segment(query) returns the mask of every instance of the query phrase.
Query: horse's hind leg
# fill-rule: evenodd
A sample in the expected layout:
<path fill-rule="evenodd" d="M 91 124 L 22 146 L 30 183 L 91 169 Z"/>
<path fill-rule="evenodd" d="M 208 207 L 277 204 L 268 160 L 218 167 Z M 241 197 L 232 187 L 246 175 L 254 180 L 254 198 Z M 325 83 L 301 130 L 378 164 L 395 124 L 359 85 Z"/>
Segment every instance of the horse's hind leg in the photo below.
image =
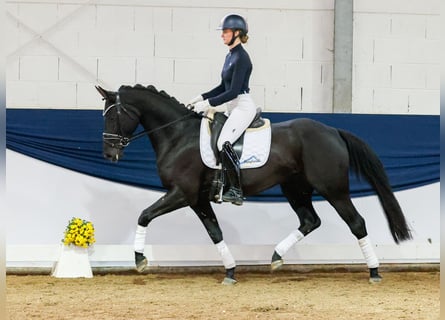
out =
<path fill-rule="evenodd" d="M 312 205 L 312 195 L 313 189 L 302 180 L 298 181 L 293 179 L 288 182 L 282 184 L 281 188 L 288 201 L 292 208 L 296 213 L 300 221 L 300 225 L 299 228 L 293 231 L 275 247 L 275 250 L 272 259 L 271 267 L 273 271 L 282 266 L 283 262 L 282 258 L 289 249 L 311 232 L 320 226 L 321 222 Z"/>
<path fill-rule="evenodd" d="M 348 226 L 353 234 L 358 240 L 359 245 L 363 254 L 370 272 L 370 282 L 373 283 L 381 282 L 381 277 L 378 273 L 379 262 L 367 233 L 365 221 L 355 208 L 349 196 L 340 199 L 332 200 L 328 200 Z"/>
<path fill-rule="evenodd" d="M 196 213 L 206 229 L 209 235 L 216 247 L 221 257 L 226 271 L 226 275 L 222 283 L 226 285 L 232 285 L 236 283 L 235 274 L 236 263 L 229 249 L 223 239 L 223 236 L 215 214 L 208 200 L 203 200 L 197 205 L 191 207 Z"/>

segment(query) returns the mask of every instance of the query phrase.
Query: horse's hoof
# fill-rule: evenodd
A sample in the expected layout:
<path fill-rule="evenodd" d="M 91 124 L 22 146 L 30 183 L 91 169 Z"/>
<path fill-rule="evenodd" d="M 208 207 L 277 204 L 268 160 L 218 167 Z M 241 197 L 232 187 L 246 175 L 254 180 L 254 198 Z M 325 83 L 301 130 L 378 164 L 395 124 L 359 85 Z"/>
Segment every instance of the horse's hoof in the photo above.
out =
<path fill-rule="evenodd" d="M 369 269 L 370 273 L 369 283 L 373 284 L 380 283 L 382 281 L 382 277 L 380 276 L 378 272 L 378 268 L 371 268 Z"/>
<path fill-rule="evenodd" d="M 220 283 L 223 285 L 235 285 L 237 282 L 238 281 L 232 278 L 226 277 L 225 277 L 223 281 Z"/>
<path fill-rule="evenodd" d="M 135 253 L 136 270 L 140 273 L 143 272 L 145 270 L 148 263 L 148 261 L 144 255 L 140 253 L 136 252 Z"/>
<path fill-rule="evenodd" d="M 283 264 L 284 263 L 282 259 L 278 259 L 280 260 L 276 260 L 271 263 L 271 271 L 274 271 L 280 268 Z"/>
<path fill-rule="evenodd" d="M 148 263 L 147 259 L 145 257 L 144 260 L 143 260 L 136 265 L 136 270 L 140 273 L 141 273 L 145 270 Z"/>
<path fill-rule="evenodd" d="M 372 284 L 376 284 L 381 282 L 382 281 L 382 277 L 379 275 L 375 276 L 369 278 L 369 283 Z"/>

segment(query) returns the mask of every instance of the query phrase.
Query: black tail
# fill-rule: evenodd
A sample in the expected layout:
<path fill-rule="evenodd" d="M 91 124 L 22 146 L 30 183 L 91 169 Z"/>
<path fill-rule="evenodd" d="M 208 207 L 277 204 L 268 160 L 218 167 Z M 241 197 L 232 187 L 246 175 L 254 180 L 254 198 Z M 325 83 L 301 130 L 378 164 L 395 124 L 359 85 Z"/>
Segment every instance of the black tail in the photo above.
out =
<path fill-rule="evenodd" d="M 359 178 L 363 176 L 376 192 L 385 213 L 393 237 L 396 243 L 405 240 L 412 239 L 412 236 L 403 213 L 397 200 L 394 195 L 384 168 L 380 160 L 376 154 L 366 143 L 350 133 L 342 130 L 338 130 L 340 135 L 346 143 L 348 148 L 351 168 Z"/>

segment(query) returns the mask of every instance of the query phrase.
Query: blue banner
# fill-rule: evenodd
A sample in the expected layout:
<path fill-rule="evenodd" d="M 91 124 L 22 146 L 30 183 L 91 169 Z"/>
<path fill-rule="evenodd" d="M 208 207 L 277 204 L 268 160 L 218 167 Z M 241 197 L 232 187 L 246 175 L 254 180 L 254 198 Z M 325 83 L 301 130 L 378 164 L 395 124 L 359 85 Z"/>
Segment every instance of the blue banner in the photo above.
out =
<path fill-rule="evenodd" d="M 157 173 L 155 154 L 147 137 L 133 141 L 126 149 L 124 158 L 117 163 L 112 163 L 102 157 L 102 139 L 103 119 L 101 110 L 6 109 L 6 145 L 9 149 L 49 163 L 96 177 L 147 189 L 164 190 Z M 425 115 L 390 115 L 279 113 L 263 113 L 263 117 L 268 118 L 274 123 L 295 118 L 310 118 L 331 126 L 349 131 L 366 141 L 378 154 L 384 165 L 394 191 L 403 190 L 440 181 L 440 117 Z M 286 201 L 279 187 L 274 187 L 256 196 L 247 198 L 251 201 Z M 374 194 L 367 182 L 359 181 L 351 174 L 351 193 L 353 197 Z M 321 198 L 316 195 L 313 199 L 317 200 Z"/>

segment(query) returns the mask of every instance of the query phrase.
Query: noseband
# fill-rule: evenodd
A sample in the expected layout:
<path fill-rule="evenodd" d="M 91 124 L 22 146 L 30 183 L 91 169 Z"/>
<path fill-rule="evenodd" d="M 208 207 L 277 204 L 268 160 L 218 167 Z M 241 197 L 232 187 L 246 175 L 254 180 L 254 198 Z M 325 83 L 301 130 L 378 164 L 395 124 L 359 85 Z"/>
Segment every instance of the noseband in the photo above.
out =
<path fill-rule="evenodd" d="M 108 112 L 115 106 L 117 110 L 117 120 L 118 134 L 103 132 L 103 141 L 109 145 L 113 148 L 122 149 L 126 147 L 131 141 L 135 139 L 135 137 L 130 137 L 130 138 L 123 136 L 121 126 L 121 115 L 123 111 L 132 118 L 130 112 L 125 108 L 120 99 L 119 93 L 116 93 L 116 102 L 106 108 L 103 112 L 103 117 L 105 117 Z"/>
<path fill-rule="evenodd" d="M 173 121 L 167 123 L 161 126 L 151 130 L 145 130 L 129 137 L 125 137 L 122 133 L 121 125 L 121 121 L 120 117 L 123 111 L 131 118 L 133 118 L 130 111 L 122 104 L 119 93 L 116 93 L 116 102 L 106 108 L 103 112 L 104 118 L 111 108 L 116 107 L 117 111 L 117 121 L 118 133 L 103 133 L 103 141 L 110 146 L 117 149 L 122 149 L 128 146 L 130 142 L 141 137 L 169 126 L 186 118 L 192 116 L 197 114 L 193 111 Z M 138 113 L 135 109 L 132 113 L 136 113 L 137 117 L 140 117 L 139 111 Z"/>

